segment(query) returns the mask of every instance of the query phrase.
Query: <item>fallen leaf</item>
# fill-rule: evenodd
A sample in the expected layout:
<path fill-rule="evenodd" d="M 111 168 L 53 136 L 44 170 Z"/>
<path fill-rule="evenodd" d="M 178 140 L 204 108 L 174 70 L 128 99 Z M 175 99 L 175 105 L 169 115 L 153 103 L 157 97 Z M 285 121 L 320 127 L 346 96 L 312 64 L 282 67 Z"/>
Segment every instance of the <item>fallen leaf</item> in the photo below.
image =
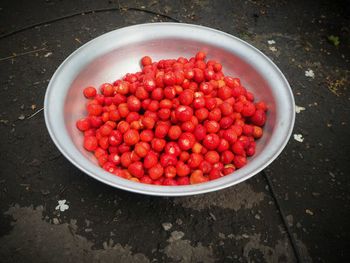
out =
<path fill-rule="evenodd" d="M 315 78 L 315 74 L 314 74 L 313 70 L 309 69 L 305 71 L 305 75 L 306 77 Z"/>
<path fill-rule="evenodd" d="M 306 110 L 305 107 L 300 106 L 296 105 L 295 104 L 295 109 L 296 113 L 300 113 L 302 111 Z"/>
<path fill-rule="evenodd" d="M 303 135 L 301 134 L 294 134 L 293 136 L 295 140 L 301 143 L 304 141 Z"/>

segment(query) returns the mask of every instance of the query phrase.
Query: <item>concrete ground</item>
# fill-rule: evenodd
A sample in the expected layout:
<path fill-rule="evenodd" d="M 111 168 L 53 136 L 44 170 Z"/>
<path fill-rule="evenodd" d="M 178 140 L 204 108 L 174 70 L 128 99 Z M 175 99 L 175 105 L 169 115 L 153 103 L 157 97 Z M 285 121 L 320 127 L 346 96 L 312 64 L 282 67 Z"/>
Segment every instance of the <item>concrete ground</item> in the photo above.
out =
<path fill-rule="evenodd" d="M 349 89 L 349 41 L 350 31 L 349 6 L 346 1 L 164 1 L 55 1 L 13 1 L 5 0 L 0 3 L 0 101 L 0 262 L 298 262 L 347 262 L 350 256 L 350 233 L 349 214 L 350 204 Z M 240 37 L 263 51 L 278 65 L 290 83 L 300 112 L 296 114 L 296 122 L 292 137 L 280 157 L 262 173 L 236 186 L 217 192 L 198 196 L 179 198 L 161 198 L 133 194 L 101 184 L 81 172 L 63 157 L 53 144 L 46 129 L 42 112 L 28 118 L 42 107 L 45 91 L 49 80 L 60 63 L 72 52 L 86 42 L 106 32 L 129 25 L 150 22 L 171 21 L 175 20 L 209 26 Z M 62 213 L 55 209 L 59 200 L 65 200 L 69 208 Z M 74 13 L 78 15 L 63 18 Z"/>

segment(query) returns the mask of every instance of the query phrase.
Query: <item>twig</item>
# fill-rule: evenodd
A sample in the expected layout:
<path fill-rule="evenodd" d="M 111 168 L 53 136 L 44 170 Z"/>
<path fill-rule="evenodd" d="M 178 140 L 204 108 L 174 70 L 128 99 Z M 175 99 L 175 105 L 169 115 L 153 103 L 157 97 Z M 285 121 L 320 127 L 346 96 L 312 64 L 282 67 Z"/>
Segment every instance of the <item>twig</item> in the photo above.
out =
<path fill-rule="evenodd" d="M 42 108 L 38 110 L 27 118 L 28 119 L 30 119 L 36 115 L 44 109 L 44 107 L 42 107 Z"/>
<path fill-rule="evenodd" d="M 142 12 L 160 16 L 166 18 L 175 22 L 179 22 L 181 21 L 177 19 L 165 14 L 160 13 L 150 10 L 133 7 L 110 7 L 112 8 L 107 8 L 95 9 L 77 12 L 78 13 L 73 13 L 63 16 L 59 17 L 49 20 L 25 26 L 16 30 L 0 35 L 0 39 L 2 39 L 30 29 L 49 24 L 69 18 L 75 17 L 76 16 L 85 15 L 103 12 L 116 11 L 130 11 L 128 10 Z"/>
<path fill-rule="evenodd" d="M 0 58 L 0 61 L 4 61 L 10 59 L 11 59 L 25 55 L 38 52 L 39 51 L 43 51 L 47 49 L 45 48 L 40 48 L 42 49 L 38 49 L 26 52 L 21 53 L 6 57 L 2 58 Z"/>

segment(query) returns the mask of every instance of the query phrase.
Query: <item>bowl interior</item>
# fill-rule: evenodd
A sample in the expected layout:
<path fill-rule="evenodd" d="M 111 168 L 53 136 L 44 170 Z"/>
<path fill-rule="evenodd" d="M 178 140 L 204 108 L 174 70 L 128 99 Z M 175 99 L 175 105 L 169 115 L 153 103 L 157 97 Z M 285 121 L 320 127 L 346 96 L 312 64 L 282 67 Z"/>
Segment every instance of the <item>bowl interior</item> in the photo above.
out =
<path fill-rule="evenodd" d="M 98 88 L 103 83 L 108 82 L 112 82 L 122 77 L 127 73 L 140 71 L 140 58 L 145 55 L 149 55 L 156 61 L 167 58 L 177 58 L 181 56 L 189 58 L 195 54 L 200 50 L 205 50 L 208 54 L 208 59 L 218 60 L 222 63 L 225 75 L 227 75 L 240 78 L 243 85 L 250 91 L 254 93 L 257 101 L 262 100 L 266 102 L 269 108 L 267 122 L 264 128 L 264 136 L 258 141 L 256 154 L 250 160 L 250 162 L 260 154 L 272 135 L 276 120 L 276 99 L 272 93 L 271 88 L 262 75 L 253 66 L 235 54 L 222 48 L 202 42 L 177 38 L 160 38 L 153 40 L 147 40 L 130 45 L 115 49 L 93 60 L 89 64 L 82 68 L 73 82 L 70 86 L 65 101 L 64 111 L 65 125 L 71 139 L 77 149 L 87 158 L 96 164 L 96 158 L 82 147 L 83 136 L 81 132 L 77 130 L 75 124 L 78 119 L 84 117 L 86 113 L 85 105 L 87 101 L 82 94 L 84 88 L 91 85 Z"/>
<path fill-rule="evenodd" d="M 45 117 L 50 134 L 58 147 L 69 160 L 82 170 L 99 180 L 116 187 L 136 192 L 160 195 L 184 195 L 207 192 L 223 188 L 235 184 L 252 176 L 268 165 L 282 150 L 289 138 L 294 122 L 294 100 L 288 83 L 282 74 L 274 64 L 260 52 L 245 42 L 222 32 L 199 26 L 181 24 L 164 23 L 160 24 L 149 24 L 134 26 L 113 31 L 91 41 L 72 54 L 58 69 L 50 82 L 45 101 Z M 209 59 L 217 60 L 222 63 L 225 75 L 239 77 L 243 85 L 250 91 L 254 93 L 256 101 L 264 100 L 269 108 L 267 121 L 264 128 L 264 136 L 258 141 L 256 152 L 247 165 L 232 174 L 205 184 L 190 186 L 169 187 L 144 185 L 119 178 L 108 173 L 98 166 L 94 156 L 83 149 L 83 134 L 76 129 L 75 122 L 86 114 L 85 106 L 86 100 L 82 94 L 84 88 L 91 85 L 97 87 L 106 82 L 111 82 L 122 77 L 129 72 L 135 72 L 140 70 L 139 60 L 143 55 L 150 55 L 154 61 L 166 58 L 176 58 L 181 56 L 189 58 L 200 50 L 206 51 Z"/>

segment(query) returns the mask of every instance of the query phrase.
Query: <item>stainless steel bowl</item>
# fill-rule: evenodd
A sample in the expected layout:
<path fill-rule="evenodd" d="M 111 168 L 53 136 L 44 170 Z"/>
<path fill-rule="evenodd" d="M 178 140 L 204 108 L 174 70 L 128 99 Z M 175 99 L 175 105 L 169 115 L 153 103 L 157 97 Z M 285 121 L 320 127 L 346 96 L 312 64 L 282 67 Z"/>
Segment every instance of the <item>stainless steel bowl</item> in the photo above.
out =
<path fill-rule="evenodd" d="M 44 105 L 45 111 L 45 119 L 48 130 L 54 142 L 65 157 L 81 170 L 92 177 L 111 186 L 137 193 L 164 196 L 180 196 L 191 195 L 209 192 L 225 188 L 239 183 L 255 175 L 271 163 L 281 152 L 287 143 L 293 128 L 295 115 L 293 94 L 285 77 L 274 63 L 260 51 L 238 38 L 223 32 L 206 27 L 188 24 L 172 23 L 154 23 L 137 25 L 123 28 L 107 33 L 90 41 L 70 55 L 59 67 L 53 76 L 47 88 Z M 83 134 L 76 129 L 75 122 L 85 115 L 84 105 L 86 101 L 82 94 L 82 90 L 89 85 L 98 86 L 102 83 L 112 81 L 122 77 L 125 73 L 139 71 L 139 59 L 145 55 L 149 55 L 155 60 L 167 58 L 188 57 L 192 56 L 199 50 L 207 51 L 209 59 L 215 59 L 222 63 L 225 74 L 239 77 L 245 87 L 254 93 L 257 99 L 266 101 L 269 108 L 267 122 L 264 129 L 264 136 L 258 141 L 256 154 L 251 158 L 246 166 L 236 171 L 232 174 L 216 180 L 201 184 L 185 186 L 156 186 L 137 183 L 117 177 L 105 171 L 98 166 L 94 156 L 83 149 Z"/>

